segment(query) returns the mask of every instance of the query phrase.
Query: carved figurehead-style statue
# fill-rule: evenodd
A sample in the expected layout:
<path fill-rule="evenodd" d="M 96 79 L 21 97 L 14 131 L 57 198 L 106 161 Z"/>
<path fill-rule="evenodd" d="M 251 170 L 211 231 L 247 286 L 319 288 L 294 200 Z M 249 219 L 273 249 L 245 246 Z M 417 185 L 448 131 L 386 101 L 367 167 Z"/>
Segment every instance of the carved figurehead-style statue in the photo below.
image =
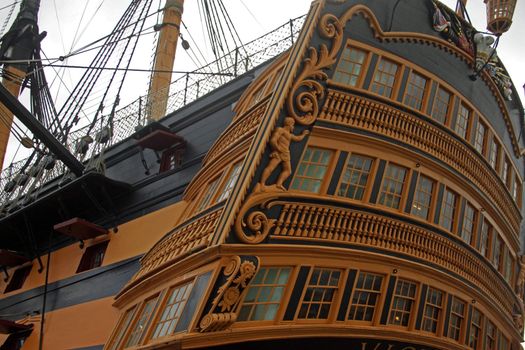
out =
<path fill-rule="evenodd" d="M 295 122 L 294 118 L 289 117 L 284 118 L 284 126 L 275 129 L 269 141 L 272 152 L 270 155 L 270 161 L 263 171 L 260 181 L 255 190 L 257 192 L 267 190 L 266 181 L 280 163 L 282 168 L 275 184 L 275 187 L 279 190 L 284 191 L 286 190 L 283 185 L 284 181 L 291 175 L 290 148 L 291 141 L 295 142 L 303 140 L 306 135 L 310 134 L 308 130 L 303 131 L 301 135 L 294 135 L 293 132 Z"/>

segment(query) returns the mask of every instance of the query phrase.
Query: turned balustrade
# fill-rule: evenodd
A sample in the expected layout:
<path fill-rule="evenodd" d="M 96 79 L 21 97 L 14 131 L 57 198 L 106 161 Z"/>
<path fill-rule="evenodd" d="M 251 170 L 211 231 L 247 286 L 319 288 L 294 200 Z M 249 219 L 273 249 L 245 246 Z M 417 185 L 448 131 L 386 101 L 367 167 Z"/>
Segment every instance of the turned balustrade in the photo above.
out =
<path fill-rule="evenodd" d="M 424 120 L 417 116 L 400 110 L 390 105 L 341 91 L 329 90 L 324 106 L 319 118 L 330 122 L 364 130 L 389 137 L 410 145 L 440 160 L 467 178 L 495 203 L 499 214 L 503 216 L 510 225 L 515 236 L 519 231 L 521 216 L 519 209 L 501 180 L 492 170 L 488 164 L 472 149 L 455 137 L 429 122 Z"/>
<path fill-rule="evenodd" d="M 141 260 L 141 268 L 134 278 L 135 280 L 156 268 L 181 256 L 189 252 L 197 247 L 202 247 L 207 246 L 210 240 L 222 212 L 222 207 L 196 219 L 187 223 L 171 232 L 154 246 Z"/>
<path fill-rule="evenodd" d="M 514 296 L 512 290 L 497 272 L 489 266 L 489 262 L 459 242 L 449 237 L 445 234 L 440 234 L 406 222 L 370 213 L 333 206 L 329 206 L 306 203 L 291 203 L 279 202 L 272 202 L 271 206 L 280 204 L 282 208 L 274 225 L 272 236 L 292 240 L 296 239 L 314 241 L 324 244 L 328 242 L 333 243 L 372 247 L 397 253 L 401 253 L 416 258 L 411 260 L 422 260 L 450 271 L 468 281 L 474 286 L 489 296 L 496 305 L 509 314 L 512 310 Z"/>

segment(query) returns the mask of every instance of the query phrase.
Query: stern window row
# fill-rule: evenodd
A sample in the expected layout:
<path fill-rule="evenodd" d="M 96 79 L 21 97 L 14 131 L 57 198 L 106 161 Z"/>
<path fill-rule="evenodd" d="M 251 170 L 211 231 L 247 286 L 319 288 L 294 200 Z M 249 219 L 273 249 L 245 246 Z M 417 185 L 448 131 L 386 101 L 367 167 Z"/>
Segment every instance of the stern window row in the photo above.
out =
<path fill-rule="evenodd" d="M 450 294 L 440 289 L 405 278 L 373 272 L 358 270 L 347 270 L 319 267 L 311 267 L 303 286 L 298 278 L 293 289 L 303 290 L 297 302 L 297 308 L 292 317 L 288 316 L 287 294 L 285 289 L 292 288 L 293 267 L 273 266 L 261 268 L 250 285 L 242 303 L 238 322 L 249 321 L 272 322 L 282 319 L 299 322 L 309 320 L 326 320 L 352 322 L 398 327 L 426 332 L 445 337 L 476 350 L 485 349 L 498 349 L 509 349 L 509 341 L 479 309 L 456 295 Z M 346 301 L 340 300 L 344 287 L 348 296 Z"/>
<path fill-rule="evenodd" d="M 509 248 L 483 212 L 467 199 L 462 197 L 454 190 L 416 169 L 411 169 L 395 163 L 366 155 L 355 153 L 338 156 L 345 161 L 345 165 L 340 173 L 333 170 L 338 151 L 308 146 L 291 182 L 291 190 L 321 194 L 333 195 L 347 199 L 377 204 L 397 211 L 401 211 L 440 226 L 476 249 L 491 262 L 507 281 L 512 285 L 515 261 Z M 329 189 L 329 183 L 338 182 L 336 189 Z"/>
<path fill-rule="evenodd" d="M 397 99 L 405 105 L 426 115 L 437 122 L 451 129 L 461 138 L 472 145 L 486 160 L 491 167 L 496 171 L 506 186 L 514 200 L 520 205 L 521 182 L 516 172 L 511 166 L 510 159 L 494 132 L 488 126 L 487 122 L 467 104 L 464 99 L 441 84 L 433 81 L 422 73 L 398 62 L 388 57 L 379 56 L 376 63 L 372 65 L 372 52 L 364 48 L 348 45 L 343 51 L 334 73 L 333 80 L 338 83 L 355 88 L 362 88 L 389 99 Z M 365 87 L 365 77 L 369 69 L 374 71 L 371 80 Z M 405 86 L 402 86 L 403 75 L 407 75 Z"/>

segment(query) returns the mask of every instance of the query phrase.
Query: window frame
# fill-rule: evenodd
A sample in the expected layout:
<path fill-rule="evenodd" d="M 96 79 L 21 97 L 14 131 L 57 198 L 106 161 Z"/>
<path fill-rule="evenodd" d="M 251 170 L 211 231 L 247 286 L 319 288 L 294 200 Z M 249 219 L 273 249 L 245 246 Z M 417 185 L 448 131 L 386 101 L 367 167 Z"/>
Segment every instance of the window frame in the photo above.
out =
<path fill-rule="evenodd" d="M 177 333 L 175 330 L 186 308 L 195 284 L 195 278 L 191 278 L 191 279 L 183 281 L 168 287 L 165 291 L 162 291 L 157 302 L 156 308 L 153 312 L 149 325 L 146 330 L 146 334 L 143 338 L 147 344 L 147 342 L 155 342 L 164 339 Z M 169 300 L 174 290 L 182 288 L 188 286 L 189 286 L 185 293 L 187 294 L 187 299 L 185 299 L 178 318 L 173 328 L 174 332 L 165 334 L 165 335 L 154 338 L 154 333 L 155 335 L 157 325 L 160 324 L 161 319 L 165 310 L 168 305 Z M 172 322 L 174 318 L 162 321 L 163 323 Z M 182 302 L 178 302 L 179 307 Z M 171 308 L 176 303 L 170 305 Z M 182 332 L 187 330 L 183 330 Z"/>
<path fill-rule="evenodd" d="M 447 186 L 445 186 L 440 210 L 439 221 L 438 225 L 442 228 L 454 234 L 457 232 L 459 210 L 458 211 L 459 203 L 461 198 L 458 193 Z M 451 222 L 450 228 L 444 226 L 443 220 L 445 211 L 445 207 L 451 207 L 447 205 L 447 196 L 446 198 L 447 193 L 451 193 L 454 197 L 454 201 L 453 206 L 451 211 L 452 215 L 450 218 Z"/>
<path fill-rule="evenodd" d="M 487 148 L 486 143 L 487 145 L 487 136 L 489 128 L 488 127 L 486 123 L 482 120 L 481 116 L 478 115 L 476 126 L 473 139 L 472 144 L 478 153 L 484 157 L 485 157 L 486 152 Z M 483 135 L 481 141 L 480 143 L 478 137 L 480 134 L 479 130 L 480 126 L 480 124 L 483 128 Z M 479 146 L 480 148 L 477 147 Z"/>
<path fill-rule="evenodd" d="M 473 109 L 468 106 L 464 101 L 457 97 L 455 98 L 458 102 L 458 110 L 456 115 L 456 119 L 454 127 L 454 132 L 459 136 L 465 140 L 470 140 L 472 130 L 472 123 Z M 459 121 L 461 116 L 465 115 L 461 113 L 462 111 L 462 107 L 467 111 L 466 118 L 464 118 L 466 121 L 465 126 L 460 128 L 465 130 L 465 134 L 461 135 L 458 130 Z"/>
<path fill-rule="evenodd" d="M 14 270 L 11 275 L 7 283 L 3 292 L 5 294 L 21 289 L 22 289 L 24 284 L 31 272 L 33 266 L 31 262 L 31 264 L 21 266 Z"/>
<path fill-rule="evenodd" d="M 503 269 L 502 269 L 504 261 L 503 262 L 504 256 L 504 251 L 505 243 L 502 238 L 501 235 L 494 230 L 493 238 L 491 244 L 492 242 L 492 252 L 490 260 L 493 266 L 503 275 Z"/>
<path fill-rule="evenodd" d="M 317 195 L 321 195 L 326 194 L 329 185 L 333 176 L 334 164 L 337 160 L 339 158 L 340 150 L 328 148 L 314 144 L 308 144 L 304 149 L 291 179 L 289 189 L 295 191 Z M 309 149 L 314 150 L 327 151 L 329 154 L 329 158 L 326 164 L 326 169 L 324 174 L 322 178 L 307 177 L 299 174 L 299 169 L 303 163 L 305 156 Z M 302 184 L 305 179 L 307 180 L 320 181 L 320 184 L 318 192 L 311 191 L 298 188 L 294 188 L 294 185 L 298 179 L 299 178 L 302 180 L 298 186 Z M 307 165 L 322 166 L 324 165 L 320 163 L 312 163 L 311 161 L 312 155 L 306 163 Z"/>
<path fill-rule="evenodd" d="M 478 230 L 478 217 L 479 213 L 475 206 L 469 201 L 465 199 L 465 209 L 463 213 L 462 220 L 462 225 L 460 229 L 458 227 L 458 233 L 460 238 L 467 244 L 473 246 L 475 243 Z M 470 240 L 467 242 L 464 237 L 465 225 L 469 221 L 470 221 L 471 225 Z M 473 216 L 472 220 L 468 220 L 467 221 L 467 217 L 468 207 L 472 208 Z"/>
<path fill-rule="evenodd" d="M 226 200 L 229 198 L 238 179 L 239 179 L 240 173 L 242 169 L 242 160 L 239 160 L 232 163 L 224 174 L 229 174 L 220 181 L 220 185 L 216 191 L 214 200 L 212 205 Z M 226 192 L 225 191 L 228 187 L 228 195 L 223 198 Z M 233 174 L 235 174 L 235 179 L 231 182 Z"/>
<path fill-rule="evenodd" d="M 498 329 L 498 335 L 497 346 L 498 350 L 509 350 L 510 344 L 509 338 L 506 337 L 501 330 Z M 505 345 L 507 346 L 502 346 Z"/>
<path fill-rule="evenodd" d="M 106 348 L 109 350 L 117 350 L 122 349 L 125 341 L 127 341 L 128 333 L 130 332 L 131 326 L 134 322 L 136 315 L 137 311 L 139 308 L 139 304 L 135 304 L 128 308 L 121 316 L 118 321 L 117 326 L 113 332 L 108 343 L 110 345 Z M 129 318 L 126 322 L 126 316 L 129 315 Z"/>
<path fill-rule="evenodd" d="M 378 193 L 377 200 L 377 204 L 389 209 L 397 211 L 403 211 L 406 204 L 407 197 L 408 193 L 407 187 L 409 187 L 409 182 L 411 178 L 412 174 L 412 169 L 394 162 L 387 162 L 381 181 Z M 388 170 L 390 166 L 394 166 L 405 170 L 405 177 L 403 181 L 399 197 L 399 204 L 398 208 L 389 206 L 381 202 L 381 197 L 384 191 L 385 181 Z M 396 196 L 395 192 L 384 192 L 387 194 Z M 391 186 L 389 184 L 388 190 Z"/>
<path fill-rule="evenodd" d="M 434 215 L 435 202 L 437 199 L 436 192 L 439 186 L 438 182 L 429 176 L 425 174 L 420 173 L 418 177 L 413 199 L 410 210 L 410 215 L 414 216 L 426 221 L 433 221 Z M 428 209 L 426 218 L 423 217 L 414 212 L 414 205 L 418 203 L 423 204 L 417 201 L 421 180 L 423 178 L 431 182 L 432 186 L 431 192 L 422 192 L 425 194 L 429 194 L 430 198 L 428 205 Z"/>
<path fill-rule="evenodd" d="M 368 89 L 368 91 L 378 96 L 389 99 L 393 99 L 397 96 L 401 81 L 400 77 L 404 70 L 405 65 L 402 64 L 386 56 L 380 55 L 377 60 Z M 376 81 L 376 76 L 378 72 L 383 75 L 393 76 L 390 74 L 384 72 L 386 71 L 379 71 L 379 67 L 382 61 L 387 61 L 397 67 L 396 71 L 393 75 L 394 80 L 392 86 L 385 85 Z M 390 95 L 385 95 L 375 91 L 373 89 L 376 83 L 381 86 L 388 87 L 391 91 Z"/>
<path fill-rule="evenodd" d="M 137 310 L 133 316 L 132 321 L 129 325 L 125 336 L 118 349 L 132 349 L 138 347 L 142 345 L 149 340 L 151 330 L 151 326 L 156 316 L 159 309 L 159 305 L 164 297 L 164 291 L 158 292 L 150 296 L 139 303 Z M 142 330 L 140 331 L 137 342 L 134 344 L 128 345 L 129 342 L 139 321 L 142 317 L 146 306 L 151 300 L 154 300 L 151 312 L 149 314 L 146 319 Z"/>
<path fill-rule="evenodd" d="M 499 167 L 501 162 L 500 159 L 500 151 L 501 147 L 499 142 L 493 133 L 490 138 L 489 146 L 487 152 L 487 160 L 492 168 L 497 172 L 499 173 Z"/>
<path fill-rule="evenodd" d="M 345 280 L 345 270 L 335 267 L 331 267 L 313 266 L 309 271 L 307 279 L 299 300 L 294 319 L 298 322 L 330 322 L 338 310 L 337 308 L 339 301 L 341 291 L 341 287 Z M 300 317 L 302 307 L 305 302 L 305 297 L 308 292 L 309 287 L 327 289 L 332 289 L 333 291 L 332 299 L 330 303 L 330 307 L 326 318 L 309 318 L 308 315 L 309 307 L 305 318 Z M 311 285 L 310 283 L 315 270 L 320 270 L 318 278 L 318 283 L 321 278 L 322 272 L 327 270 L 333 272 L 339 272 L 339 275 L 337 285 L 333 286 L 327 285 L 329 288 L 323 285 L 322 288 L 320 284 Z M 312 293 L 312 298 L 306 302 L 310 305 L 312 305 L 314 291 Z"/>
<path fill-rule="evenodd" d="M 404 106 L 412 109 L 421 113 L 426 114 L 428 104 L 429 90 L 433 80 L 424 74 L 416 70 L 409 66 L 409 73 L 408 77 L 403 94 L 402 103 Z M 413 74 L 417 75 L 425 80 L 425 85 L 422 89 L 422 92 L 419 109 L 406 102 L 407 96 L 410 96 L 410 98 L 414 98 L 418 96 L 408 95 L 410 85 L 416 85 L 411 83 L 411 79 Z M 421 89 L 418 85 L 417 87 Z"/>
<path fill-rule="evenodd" d="M 80 261 L 77 268 L 76 273 L 79 273 L 91 270 L 102 266 L 110 240 L 108 239 L 103 241 L 97 242 L 85 248 Z M 100 253 L 102 251 L 102 257 L 97 265 L 95 260 L 96 254 Z"/>
<path fill-rule="evenodd" d="M 160 164 L 159 169 L 159 174 L 172 170 L 179 169 L 182 164 L 185 147 L 179 145 L 168 149 L 162 152 Z M 173 164 L 172 159 L 174 162 Z"/>
<path fill-rule="evenodd" d="M 375 324 L 379 319 L 381 315 L 381 311 L 383 307 L 384 291 L 386 287 L 387 283 L 388 276 L 380 273 L 359 270 L 357 274 L 355 280 L 350 297 L 348 305 L 348 309 L 346 310 L 345 319 L 346 322 L 356 322 L 360 324 Z M 369 294 L 376 294 L 376 301 L 374 306 L 371 320 L 367 320 L 363 319 L 359 320 L 354 318 L 355 319 L 350 319 L 350 314 L 353 306 L 360 307 L 364 306 L 365 310 L 368 308 L 369 304 L 360 304 L 358 303 L 354 304 L 354 297 L 356 296 L 356 292 L 365 292 Z M 358 287 L 359 278 L 361 274 L 365 274 L 366 276 L 371 275 L 375 277 L 380 277 L 381 279 L 379 290 L 365 289 L 365 285 L 361 288 Z M 367 301 L 370 299 L 367 297 Z"/>
<path fill-rule="evenodd" d="M 449 323 L 447 326 L 447 338 L 451 339 L 459 343 L 463 343 L 462 340 L 464 339 L 466 329 L 465 324 L 467 321 L 468 303 L 462 299 L 458 297 L 453 295 L 451 300 L 451 304 L 449 316 Z M 451 336 L 452 318 L 454 316 L 459 317 L 461 321 L 459 326 L 459 330 L 458 339 Z M 461 315 L 454 311 L 454 301 L 457 300 L 463 304 L 463 314 Z M 454 328 L 456 328 L 455 326 L 454 324 Z"/>
<path fill-rule="evenodd" d="M 253 302 L 248 302 L 252 307 L 250 311 L 248 319 L 241 319 L 242 308 L 247 305 L 246 298 L 248 295 L 251 288 L 268 286 L 268 284 L 253 284 L 255 281 L 255 276 L 243 296 L 239 308 L 239 314 L 236 322 L 246 322 L 246 326 L 253 326 L 254 322 L 259 323 L 272 324 L 281 320 L 282 319 L 282 315 L 286 308 L 288 299 L 292 288 L 289 288 L 290 284 L 295 282 L 296 272 L 295 266 L 289 265 L 279 265 L 268 265 L 262 266 L 257 273 L 263 269 L 279 269 L 279 274 L 276 282 L 278 282 L 282 269 L 289 269 L 288 277 L 284 284 L 270 284 L 273 286 L 283 286 L 283 292 L 279 301 L 275 301 L 272 303 L 278 305 L 277 309 L 273 320 L 268 320 L 264 319 L 260 320 L 250 318 L 255 312 L 255 306 L 264 303 L 258 303 L 260 294 L 260 289 L 257 293 L 256 297 Z M 265 305 L 273 302 L 270 299 L 268 302 L 264 302 Z M 270 295 L 273 295 L 274 290 L 273 288 Z M 266 279 L 267 275 L 263 277 Z"/>
<path fill-rule="evenodd" d="M 348 155 L 343 168 L 339 177 L 339 182 L 335 192 L 335 195 L 339 198 L 364 202 L 368 202 L 369 201 L 372 190 L 375 175 L 377 170 L 378 163 L 378 158 L 366 155 L 356 152 Z M 349 185 L 351 185 L 351 182 L 345 183 L 347 187 L 345 191 L 345 195 L 341 195 L 340 192 L 344 183 L 343 182 L 344 177 L 348 167 L 350 161 L 353 156 L 359 157 L 371 160 L 370 169 L 367 176 L 367 180 L 363 190 L 362 199 L 357 199 L 352 197 L 348 197 L 346 194 L 348 193 Z M 359 169 L 360 176 L 358 177 L 361 179 L 363 172 Z M 351 174 L 358 168 L 353 167 Z M 361 187 L 358 184 L 357 187 Z"/>
<path fill-rule="evenodd" d="M 392 293 L 392 299 L 388 313 L 387 325 L 389 326 L 396 327 L 410 330 L 414 328 L 414 324 L 416 317 L 416 312 L 418 307 L 418 303 L 420 291 L 420 285 L 418 282 L 405 278 L 397 278 L 395 287 Z M 408 320 L 406 325 L 392 323 L 391 320 L 393 316 L 393 312 L 400 312 L 404 314 L 404 310 L 398 309 L 394 309 L 394 305 L 395 301 L 398 297 L 405 300 L 410 300 L 411 304 L 410 309 L 408 312 Z M 401 281 L 415 285 L 414 293 L 413 297 L 401 295 L 398 295 L 396 291 L 398 285 Z"/>
<path fill-rule="evenodd" d="M 424 304 L 422 313 L 421 326 L 421 331 L 426 332 L 431 334 L 440 335 L 442 332 L 442 326 L 444 318 L 444 313 L 446 313 L 446 300 L 447 294 L 443 290 L 429 286 L 426 294 L 424 297 Z M 428 298 L 432 289 L 441 293 L 441 305 L 434 304 L 429 302 Z M 427 306 L 439 310 L 438 318 L 434 319 L 427 316 L 426 312 Z M 425 325 L 425 321 L 427 318 L 436 322 L 436 328 L 435 332 L 424 329 Z"/>
<path fill-rule="evenodd" d="M 485 317 L 481 311 L 473 306 L 472 311 L 472 316 L 470 320 L 469 330 L 469 334 L 467 335 L 467 339 L 466 345 L 470 348 L 476 350 L 480 350 L 482 346 L 484 338 L 484 329 Z M 477 346 L 471 348 L 471 341 L 473 338 L 473 332 L 474 328 L 478 330 L 478 335 L 476 339 Z M 480 319 L 479 324 L 476 324 L 474 320 L 474 313 L 478 311 Z"/>
<path fill-rule="evenodd" d="M 220 174 L 215 177 L 211 180 L 206 183 L 206 188 L 198 198 L 195 212 L 198 213 L 203 211 L 216 204 L 215 199 L 219 190 L 222 179 L 224 176 L 225 172 L 223 169 Z"/>
<path fill-rule="evenodd" d="M 479 250 L 480 254 L 490 261 L 491 261 L 492 257 L 492 244 L 494 233 L 494 228 L 492 224 L 488 220 L 485 216 L 481 222 L 481 227 L 479 240 Z M 485 241 L 484 237 L 484 233 L 483 231 L 486 226 L 487 228 L 487 236 Z M 483 252 L 483 248 L 485 248 L 485 252 Z"/>
<path fill-rule="evenodd" d="M 356 45 L 351 41 L 347 41 L 343 48 L 334 68 L 334 71 L 331 78 L 331 81 L 338 85 L 348 88 L 362 88 L 366 76 L 366 72 L 370 69 L 370 63 L 372 55 L 370 49 L 365 48 L 360 45 Z M 343 82 L 337 79 L 336 76 L 340 70 L 338 70 L 343 58 L 343 55 L 346 49 L 355 49 L 359 51 L 364 52 L 365 55 L 360 67 L 359 75 L 357 77 L 355 85 Z M 353 75 L 348 74 L 343 71 L 343 73 L 352 77 Z"/>
<path fill-rule="evenodd" d="M 434 96 L 430 115 L 429 115 L 431 119 L 440 124 L 447 127 L 450 125 L 451 115 L 453 111 L 454 107 L 453 109 L 454 104 L 455 94 L 453 93 L 442 85 L 438 84 L 436 88 L 436 91 Z M 439 97 L 439 91 L 443 91 L 448 94 L 448 101 L 446 104 L 446 111 L 443 117 L 444 119 L 442 122 L 434 116 L 435 111 L 438 107 L 438 103 L 444 102 Z"/>
<path fill-rule="evenodd" d="M 498 342 L 498 330 L 495 324 L 488 319 L 485 323 L 484 332 L 483 331 L 484 336 L 484 340 L 483 342 L 484 346 L 484 350 L 497 350 Z M 487 347 L 488 342 L 489 338 L 492 342 L 492 346 L 491 347 Z M 489 333 L 489 327 L 492 327 L 493 332 Z"/>

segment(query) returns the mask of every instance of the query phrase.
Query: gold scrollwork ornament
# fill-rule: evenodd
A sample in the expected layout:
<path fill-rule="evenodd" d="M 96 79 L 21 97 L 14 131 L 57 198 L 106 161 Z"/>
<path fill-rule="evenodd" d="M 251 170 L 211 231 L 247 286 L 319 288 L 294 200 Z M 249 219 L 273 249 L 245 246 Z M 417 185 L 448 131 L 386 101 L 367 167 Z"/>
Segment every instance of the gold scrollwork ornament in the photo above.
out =
<path fill-rule="evenodd" d="M 255 211 L 248 214 L 246 221 L 242 220 L 237 220 L 235 231 L 238 237 L 243 243 L 252 244 L 258 244 L 264 241 L 268 235 L 271 229 L 275 223 L 275 219 L 268 219 L 264 213 L 260 211 Z"/>
<path fill-rule="evenodd" d="M 328 78 L 325 69 L 330 68 L 336 62 L 336 58 L 342 43 L 343 37 L 343 28 L 341 23 L 337 17 L 332 14 L 327 14 L 322 17 L 318 28 L 322 37 L 331 39 L 332 43 L 330 49 L 323 43 L 318 50 L 312 47 L 308 48 L 308 55 L 304 60 L 302 71 L 298 76 L 293 85 L 290 93 L 287 98 L 287 106 L 289 114 L 294 118 L 297 123 L 308 126 L 312 124 L 316 120 L 319 113 L 319 100 L 323 98 L 325 94 L 325 90 L 321 82 Z"/>

